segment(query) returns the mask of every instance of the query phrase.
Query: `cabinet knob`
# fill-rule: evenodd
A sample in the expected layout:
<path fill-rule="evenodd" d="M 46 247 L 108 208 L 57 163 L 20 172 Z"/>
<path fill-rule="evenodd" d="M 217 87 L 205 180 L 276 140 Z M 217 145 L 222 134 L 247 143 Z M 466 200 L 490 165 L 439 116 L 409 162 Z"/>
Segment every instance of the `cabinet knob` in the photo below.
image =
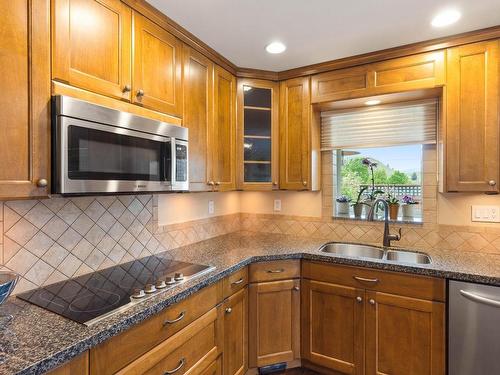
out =
<path fill-rule="evenodd" d="M 272 186 L 278 186 L 278 182 L 276 181 L 275 180 L 272 184 L 274 185 Z"/>
<path fill-rule="evenodd" d="M 373 299 L 369 299 L 369 303 L 372 305 L 375 305 L 375 300 Z"/>
<path fill-rule="evenodd" d="M 304 186 L 307 186 L 307 181 L 305 180 L 303 180 L 302 183 Z"/>
<path fill-rule="evenodd" d="M 495 186 L 496 185 L 496 181 L 494 180 L 490 180 L 489 182 L 488 180 L 488 185 L 491 186 Z"/>
<path fill-rule="evenodd" d="M 362 297 L 358 296 L 357 295 L 356 300 L 359 304 L 360 303 L 363 301 Z"/>
<path fill-rule="evenodd" d="M 47 180 L 42 178 L 37 181 L 37 186 L 41 188 L 46 187 L 48 185 L 48 181 Z"/>
<path fill-rule="evenodd" d="M 139 89 L 136 94 L 138 96 L 136 97 L 140 97 L 144 96 L 144 91 L 141 89 Z"/>
<path fill-rule="evenodd" d="M 232 312 L 232 308 L 231 307 L 227 307 L 225 310 L 226 313 L 229 314 Z"/>
<path fill-rule="evenodd" d="M 215 181 L 215 185 L 218 186 L 221 184 L 218 180 L 216 183 Z"/>
<path fill-rule="evenodd" d="M 298 291 L 301 289 L 297 286 L 294 286 L 293 289 L 294 291 Z"/>
<path fill-rule="evenodd" d="M 213 181 L 209 181 L 206 183 L 210 186 L 214 186 L 215 183 Z"/>
<path fill-rule="evenodd" d="M 131 86 L 129 85 L 125 85 L 122 90 L 123 93 L 126 93 L 131 91 Z"/>

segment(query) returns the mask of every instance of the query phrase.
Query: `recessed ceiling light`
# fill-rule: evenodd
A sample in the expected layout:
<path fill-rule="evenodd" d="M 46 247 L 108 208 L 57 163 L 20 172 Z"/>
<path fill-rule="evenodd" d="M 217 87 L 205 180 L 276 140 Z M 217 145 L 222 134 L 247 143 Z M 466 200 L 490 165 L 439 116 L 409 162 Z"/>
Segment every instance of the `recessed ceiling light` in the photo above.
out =
<path fill-rule="evenodd" d="M 431 23 L 433 27 L 444 27 L 452 24 L 456 22 L 461 18 L 461 14 L 458 10 L 454 9 L 446 9 L 437 14 L 433 19 Z"/>
<path fill-rule="evenodd" d="M 381 103 L 381 100 L 369 100 L 365 102 L 365 105 L 371 106 L 376 105 Z"/>
<path fill-rule="evenodd" d="M 282 43 L 277 41 L 271 43 L 266 46 L 266 51 L 269 53 L 274 54 L 278 54 L 283 52 L 286 50 L 286 46 Z"/>

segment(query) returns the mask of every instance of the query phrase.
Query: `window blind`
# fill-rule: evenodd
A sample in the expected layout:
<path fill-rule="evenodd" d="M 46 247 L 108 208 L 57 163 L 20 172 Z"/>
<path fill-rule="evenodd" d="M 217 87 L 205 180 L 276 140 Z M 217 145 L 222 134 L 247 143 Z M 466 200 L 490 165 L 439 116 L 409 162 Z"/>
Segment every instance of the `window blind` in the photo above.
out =
<path fill-rule="evenodd" d="M 438 99 L 427 99 L 423 100 L 401 103 L 381 105 L 373 107 L 366 107 L 354 109 L 330 111 L 321 113 L 321 150 L 329 150 L 343 148 L 353 148 L 378 147 L 420 143 L 425 144 L 435 143 L 438 119 Z"/>

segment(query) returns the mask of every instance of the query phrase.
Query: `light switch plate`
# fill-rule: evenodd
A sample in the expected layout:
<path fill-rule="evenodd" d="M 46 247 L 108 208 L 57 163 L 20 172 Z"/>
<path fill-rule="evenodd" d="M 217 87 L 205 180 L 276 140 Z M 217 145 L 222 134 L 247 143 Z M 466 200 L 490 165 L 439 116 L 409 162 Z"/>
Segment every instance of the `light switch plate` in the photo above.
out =
<path fill-rule="evenodd" d="M 279 212 L 281 211 L 281 200 L 279 199 L 275 199 L 274 202 L 274 211 Z"/>
<path fill-rule="evenodd" d="M 210 214 L 214 214 L 215 210 L 215 205 L 213 200 L 209 200 L 208 203 L 208 213 Z"/>
<path fill-rule="evenodd" d="M 472 204 L 471 217 L 472 222 L 500 222 L 500 206 L 473 205 Z"/>

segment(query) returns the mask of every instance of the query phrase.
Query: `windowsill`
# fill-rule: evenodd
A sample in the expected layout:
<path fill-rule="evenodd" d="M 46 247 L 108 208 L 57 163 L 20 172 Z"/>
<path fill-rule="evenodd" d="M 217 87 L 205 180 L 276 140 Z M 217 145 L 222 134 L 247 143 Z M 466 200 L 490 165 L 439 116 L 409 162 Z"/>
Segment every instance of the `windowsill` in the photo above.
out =
<path fill-rule="evenodd" d="M 420 225 L 424 223 L 421 217 L 415 217 L 409 218 L 398 216 L 398 220 L 389 220 L 390 223 L 409 224 L 415 224 Z M 338 219 L 354 221 L 364 221 L 369 222 L 364 214 L 360 217 L 356 217 L 352 214 L 334 214 L 333 217 L 334 219 Z M 373 220 L 376 222 L 384 222 L 384 217 L 377 217 Z"/>

